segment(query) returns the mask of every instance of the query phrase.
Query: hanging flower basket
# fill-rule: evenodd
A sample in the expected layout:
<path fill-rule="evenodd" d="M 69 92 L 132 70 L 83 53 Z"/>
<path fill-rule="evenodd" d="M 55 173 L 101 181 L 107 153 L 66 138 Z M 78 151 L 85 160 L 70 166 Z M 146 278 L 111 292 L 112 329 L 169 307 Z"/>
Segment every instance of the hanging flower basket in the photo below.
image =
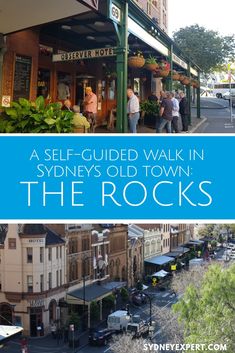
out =
<path fill-rule="evenodd" d="M 170 70 L 157 69 L 155 72 L 155 76 L 154 74 L 155 77 L 164 78 L 168 76 L 170 72 Z"/>
<path fill-rule="evenodd" d="M 155 63 L 150 64 L 152 63 L 149 63 L 145 64 L 145 69 L 149 70 L 150 71 L 154 71 L 158 69 L 158 65 L 159 64 Z"/>
<path fill-rule="evenodd" d="M 186 76 L 181 74 L 179 78 L 179 80 L 182 84 L 182 82 L 185 78 Z"/>
<path fill-rule="evenodd" d="M 132 56 L 128 58 L 128 66 L 134 68 L 141 68 L 143 67 L 145 63 L 145 59 L 143 57 L 139 56 Z"/>
<path fill-rule="evenodd" d="M 168 76 L 170 72 L 170 63 L 164 60 L 162 60 L 159 64 L 159 66 L 157 70 L 156 71 L 156 77 L 163 77 L 163 78 Z"/>
<path fill-rule="evenodd" d="M 199 86 L 199 82 L 196 80 L 191 80 L 191 84 L 194 88 L 198 88 Z"/>
<path fill-rule="evenodd" d="M 173 71 L 172 74 L 172 78 L 174 81 L 178 81 L 180 77 L 180 75 L 177 71 Z"/>
<path fill-rule="evenodd" d="M 182 84 L 186 85 L 190 85 L 190 77 L 189 79 L 186 75 L 182 81 Z"/>

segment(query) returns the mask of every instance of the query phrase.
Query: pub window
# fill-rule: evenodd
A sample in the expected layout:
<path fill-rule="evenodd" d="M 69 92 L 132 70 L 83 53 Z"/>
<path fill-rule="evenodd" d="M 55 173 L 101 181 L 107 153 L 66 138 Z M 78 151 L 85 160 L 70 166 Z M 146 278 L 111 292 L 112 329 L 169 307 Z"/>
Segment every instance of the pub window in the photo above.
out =
<path fill-rule="evenodd" d="M 27 263 L 33 263 L 33 248 L 32 247 L 28 247 L 26 251 L 27 251 Z"/>
<path fill-rule="evenodd" d="M 57 99 L 60 100 L 70 99 L 71 93 L 71 87 L 72 79 L 70 75 L 66 73 L 60 72 L 58 72 L 57 75 Z"/>
<path fill-rule="evenodd" d="M 16 55 L 15 62 L 14 84 L 13 98 L 14 100 L 18 100 L 20 98 L 24 98 L 29 99 L 30 97 L 30 89 L 31 75 L 32 63 L 32 59 L 31 57 L 23 56 Z"/>
<path fill-rule="evenodd" d="M 57 269 L 56 274 L 56 285 L 58 288 L 59 284 L 59 272 Z"/>
<path fill-rule="evenodd" d="M 50 89 L 50 71 L 46 69 L 39 69 L 38 72 L 37 90 L 37 96 L 42 96 L 46 99 L 49 99 Z"/>
<path fill-rule="evenodd" d="M 9 238 L 8 241 L 8 248 L 11 249 L 16 249 L 16 238 Z"/>
<path fill-rule="evenodd" d="M 59 253 L 59 249 L 60 248 L 56 247 L 56 259 L 58 259 Z"/>
<path fill-rule="evenodd" d="M 110 82 L 109 80 L 108 91 L 108 99 L 110 100 L 114 100 L 116 95 L 116 82 L 115 80 L 111 80 Z"/>
<path fill-rule="evenodd" d="M 62 270 L 60 268 L 60 287 L 62 284 Z"/>
<path fill-rule="evenodd" d="M 59 249 L 60 253 L 60 258 L 62 258 L 62 249 L 61 245 Z"/>
<path fill-rule="evenodd" d="M 32 275 L 28 275 L 27 278 L 27 291 L 29 292 L 33 292 L 33 276 Z"/>

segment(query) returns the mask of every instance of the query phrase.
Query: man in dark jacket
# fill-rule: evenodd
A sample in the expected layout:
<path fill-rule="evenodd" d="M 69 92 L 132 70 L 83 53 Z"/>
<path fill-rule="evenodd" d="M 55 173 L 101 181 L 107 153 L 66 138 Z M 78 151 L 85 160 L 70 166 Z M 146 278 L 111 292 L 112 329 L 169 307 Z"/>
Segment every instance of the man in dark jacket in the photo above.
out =
<path fill-rule="evenodd" d="M 158 133 L 162 133 L 163 129 L 166 128 L 167 133 L 171 133 L 171 124 L 173 117 L 172 113 L 173 111 L 173 103 L 171 99 L 172 97 L 170 92 L 165 92 L 165 96 L 162 101 L 161 103 L 159 115 L 160 117 L 160 122 L 156 127 L 156 132 Z"/>
<path fill-rule="evenodd" d="M 180 96 L 179 111 L 181 116 L 182 122 L 183 132 L 188 132 L 189 118 L 189 109 L 188 102 L 185 96 L 184 92 L 180 92 Z"/>

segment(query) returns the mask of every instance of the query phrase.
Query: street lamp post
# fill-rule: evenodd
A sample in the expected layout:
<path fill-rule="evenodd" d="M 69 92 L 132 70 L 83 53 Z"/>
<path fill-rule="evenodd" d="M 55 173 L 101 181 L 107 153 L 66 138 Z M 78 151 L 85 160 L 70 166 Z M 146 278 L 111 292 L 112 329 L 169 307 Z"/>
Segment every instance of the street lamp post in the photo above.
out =
<path fill-rule="evenodd" d="M 85 325 L 85 319 L 86 303 L 86 280 L 85 269 L 85 265 L 87 260 L 93 259 L 93 257 L 91 256 L 84 256 L 82 260 L 83 274 L 83 320 L 84 320 L 83 324 Z"/>
<path fill-rule="evenodd" d="M 152 299 L 149 294 L 145 293 L 143 294 L 148 298 L 149 302 L 149 314 L 150 318 L 149 323 L 151 327 L 152 325 Z M 140 291 L 138 292 L 142 293 L 144 292 Z"/>

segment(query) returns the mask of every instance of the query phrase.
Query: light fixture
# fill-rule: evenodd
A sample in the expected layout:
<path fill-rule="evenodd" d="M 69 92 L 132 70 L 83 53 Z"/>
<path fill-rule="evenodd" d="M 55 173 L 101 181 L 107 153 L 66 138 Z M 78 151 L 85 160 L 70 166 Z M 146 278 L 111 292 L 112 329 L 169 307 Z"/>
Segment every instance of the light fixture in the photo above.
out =
<path fill-rule="evenodd" d="M 94 26 L 99 27 L 104 27 L 105 25 L 105 23 L 101 21 L 95 21 L 94 24 Z"/>
<path fill-rule="evenodd" d="M 87 38 L 85 39 L 90 40 L 95 40 L 95 37 L 89 35 L 85 37 Z"/>
<path fill-rule="evenodd" d="M 60 27 L 64 30 L 70 30 L 73 28 L 69 25 L 63 25 Z"/>

